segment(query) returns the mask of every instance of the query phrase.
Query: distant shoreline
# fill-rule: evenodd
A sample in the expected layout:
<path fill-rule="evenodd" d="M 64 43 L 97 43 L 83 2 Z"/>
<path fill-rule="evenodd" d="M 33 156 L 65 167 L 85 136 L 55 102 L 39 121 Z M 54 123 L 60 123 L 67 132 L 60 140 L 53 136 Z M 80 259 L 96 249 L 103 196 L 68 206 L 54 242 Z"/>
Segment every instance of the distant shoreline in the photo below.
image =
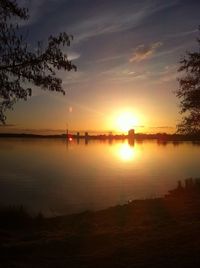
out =
<path fill-rule="evenodd" d="M 75 139 L 80 140 L 78 139 L 93 140 L 125 140 L 127 139 L 132 141 L 135 140 L 148 140 L 148 139 L 161 141 L 165 142 L 170 141 L 200 141 L 200 135 L 190 135 L 170 134 L 163 133 L 151 134 L 147 134 L 137 133 L 133 136 L 129 136 L 124 134 L 120 135 L 104 135 L 106 134 L 100 135 L 90 135 L 88 134 L 87 136 L 83 135 L 71 134 L 65 135 L 67 134 L 45 135 L 40 134 L 14 133 L 0 133 L 0 138 L 34 138 L 38 139 L 39 138 L 43 139 L 47 138 L 66 139 Z"/>

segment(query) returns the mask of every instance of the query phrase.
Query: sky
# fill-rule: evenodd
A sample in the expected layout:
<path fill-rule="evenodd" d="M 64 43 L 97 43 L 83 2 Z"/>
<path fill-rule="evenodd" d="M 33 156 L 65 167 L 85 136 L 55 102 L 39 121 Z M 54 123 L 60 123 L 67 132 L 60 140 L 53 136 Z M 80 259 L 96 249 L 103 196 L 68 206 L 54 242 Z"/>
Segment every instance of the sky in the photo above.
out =
<path fill-rule="evenodd" d="M 20 24 L 21 30 L 26 33 L 28 42 L 32 47 L 36 46 L 38 40 L 45 42 L 50 34 L 54 35 L 64 31 L 75 36 L 71 46 L 64 49 L 68 56 L 78 68 L 76 72 L 61 72 L 57 75 L 63 79 L 63 87 L 66 92 L 65 96 L 58 93 L 51 93 L 33 87 L 33 96 L 27 101 L 21 101 L 15 105 L 14 110 L 7 112 L 7 126 L 0 127 L 0 132 L 62 132 L 66 127 L 70 130 L 109 131 L 126 131 L 122 121 L 129 121 L 129 126 L 135 128 L 137 132 L 154 133 L 161 132 L 174 133 L 180 119 L 179 108 L 179 101 L 174 93 L 178 86 L 177 77 L 181 75 L 177 72 L 180 58 L 184 56 L 186 51 L 192 51 L 197 48 L 197 44 L 200 4 L 200 0 L 67 0 L 18 0 L 19 4 L 29 8 L 30 19 Z"/>

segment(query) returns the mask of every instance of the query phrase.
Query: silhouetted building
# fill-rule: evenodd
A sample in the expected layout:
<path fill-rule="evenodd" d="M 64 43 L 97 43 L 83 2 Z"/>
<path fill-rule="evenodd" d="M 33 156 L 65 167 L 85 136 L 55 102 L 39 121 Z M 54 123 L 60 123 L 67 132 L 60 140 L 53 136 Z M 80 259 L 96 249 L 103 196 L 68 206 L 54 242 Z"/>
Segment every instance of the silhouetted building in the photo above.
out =
<path fill-rule="evenodd" d="M 128 137 L 132 139 L 133 137 L 134 139 L 135 134 L 135 130 L 134 129 L 130 129 L 128 132 Z"/>
<path fill-rule="evenodd" d="M 85 132 L 85 139 L 87 139 L 89 137 L 88 132 Z"/>

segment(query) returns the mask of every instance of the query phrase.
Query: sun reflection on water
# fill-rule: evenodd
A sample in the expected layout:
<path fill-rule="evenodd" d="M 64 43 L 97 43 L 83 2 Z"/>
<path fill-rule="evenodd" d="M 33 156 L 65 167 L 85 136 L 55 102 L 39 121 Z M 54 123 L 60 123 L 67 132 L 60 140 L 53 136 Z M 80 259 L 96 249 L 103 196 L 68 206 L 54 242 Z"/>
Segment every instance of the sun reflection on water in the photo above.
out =
<path fill-rule="evenodd" d="M 124 144 L 120 144 L 120 146 L 116 148 L 116 152 L 119 157 L 122 161 L 130 161 L 134 159 L 136 151 L 135 153 L 135 150 L 133 146 L 132 148 L 129 144 L 125 143 Z"/>

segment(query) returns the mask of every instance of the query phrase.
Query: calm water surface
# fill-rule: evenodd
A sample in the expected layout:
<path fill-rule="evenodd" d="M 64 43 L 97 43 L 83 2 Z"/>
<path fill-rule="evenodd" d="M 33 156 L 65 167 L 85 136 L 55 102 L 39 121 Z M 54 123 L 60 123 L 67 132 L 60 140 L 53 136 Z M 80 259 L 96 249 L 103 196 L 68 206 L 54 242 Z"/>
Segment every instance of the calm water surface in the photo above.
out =
<path fill-rule="evenodd" d="M 0 139 L 0 205 L 23 205 L 30 210 L 34 212 L 41 211 L 47 215 L 56 215 L 64 213 L 68 213 L 77 212 L 89 209 L 94 210 L 118 204 L 125 203 L 132 199 L 154 197 L 165 194 L 170 189 L 174 188 L 177 184 L 177 180 L 183 180 L 188 177 L 200 177 L 200 145 L 189 142 L 160 144 L 155 141 L 136 141 L 131 145 L 126 142 L 112 142 L 90 141 L 87 145 L 82 140 L 78 145 L 75 140 L 67 144 L 64 140 L 44 139 Z"/>

